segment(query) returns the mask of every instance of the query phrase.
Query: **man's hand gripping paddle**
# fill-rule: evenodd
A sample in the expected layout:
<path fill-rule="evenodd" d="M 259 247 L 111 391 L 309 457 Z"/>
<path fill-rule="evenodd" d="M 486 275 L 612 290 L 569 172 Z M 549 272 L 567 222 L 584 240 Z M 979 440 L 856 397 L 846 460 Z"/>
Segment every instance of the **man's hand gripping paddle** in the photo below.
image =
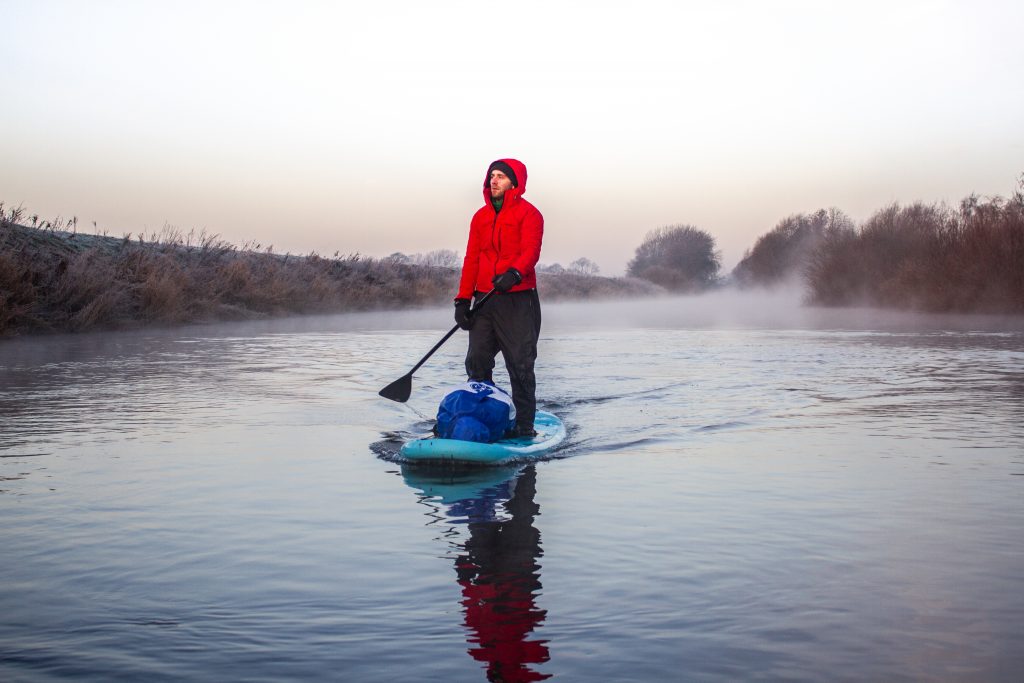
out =
<path fill-rule="evenodd" d="M 457 323 L 440 341 L 436 343 L 424 357 L 405 375 L 391 383 L 379 391 L 379 395 L 390 400 L 402 403 L 406 402 L 410 397 L 412 388 L 412 376 L 448 339 L 460 329 Z M 481 307 L 496 290 L 491 290 L 482 297 L 471 310 L 471 314 Z"/>

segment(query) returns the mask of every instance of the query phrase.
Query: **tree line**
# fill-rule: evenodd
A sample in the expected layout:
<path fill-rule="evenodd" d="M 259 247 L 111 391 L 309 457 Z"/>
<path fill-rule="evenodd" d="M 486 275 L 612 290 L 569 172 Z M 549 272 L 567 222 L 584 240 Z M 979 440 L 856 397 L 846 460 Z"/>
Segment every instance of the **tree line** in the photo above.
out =
<path fill-rule="evenodd" d="M 831 208 L 784 218 L 771 230 L 760 236 L 727 278 L 720 275 L 721 260 L 712 235 L 691 225 L 666 226 L 648 233 L 628 266 L 628 273 L 676 292 L 697 292 L 731 283 L 742 288 L 798 283 L 806 286 L 808 303 L 826 306 L 876 306 L 937 312 L 1024 313 L 1024 176 L 1009 199 L 998 196 L 986 198 L 971 194 L 956 207 L 918 202 L 904 207 L 896 203 L 878 210 L 859 227 L 839 209 Z"/>

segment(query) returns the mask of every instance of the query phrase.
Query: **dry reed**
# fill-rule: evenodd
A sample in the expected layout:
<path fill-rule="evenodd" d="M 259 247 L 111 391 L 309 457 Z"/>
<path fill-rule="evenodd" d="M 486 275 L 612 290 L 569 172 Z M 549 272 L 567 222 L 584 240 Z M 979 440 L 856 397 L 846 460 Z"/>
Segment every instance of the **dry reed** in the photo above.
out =
<path fill-rule="evenodd" d="M 22 208 L 7 209 L 0 202 L 0 337 L 26 333 L 77 331 L 257 318 L 274 316 L 391 309 L 440 304 L 451 300 L 457 286 L 458 268 L 424 264 L 434 258 L 451 264 L 451 255 L 439 253 L 424 259 L 371 258 L 357 254 L 332 256 L 279 254 L 249 242 L 241 250 L 211 234 L 179 231 L 171 226 L 148 236 L 118 238 L 77 233 L 77 220 L 44 222 L 26 218 Z M 555 299 L 649 294 L 655 287 L 635 281 L 568 274 L 542 277 L 545 295 Z"/>

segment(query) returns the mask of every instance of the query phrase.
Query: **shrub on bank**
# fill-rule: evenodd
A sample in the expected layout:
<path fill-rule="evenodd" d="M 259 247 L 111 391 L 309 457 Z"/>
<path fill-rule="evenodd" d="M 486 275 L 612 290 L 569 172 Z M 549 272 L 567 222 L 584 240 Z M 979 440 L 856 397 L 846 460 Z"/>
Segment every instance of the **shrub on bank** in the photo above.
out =
<path fill-rule="evenodd" d="M 720 254 L 715 248 L 715 240 L 710 234 L 690 225 L 675 225 L 661 227 L 648 233 L 626 268 L 631 277 L 639 278 L 676 292 L 698 292 L 716 285 L 721 262 Z"/>
<path fill-rule="evenodd" d="M 619 278 L 605 277 L 564 271 L 560 273 L 538 273 L 538 290 L 543 293 L 544 301 L 557 301 L 591 299 L 603 299 L 619 297 L 645 297 L 665 294 L 667 290 L 648 281 L 631 277 Z"/>
<path fill-rule="evenodd" d="M 812 214 L 797 214 L 783 219 L 772 230 L 758 238 L 752 249 L 748 250 L 732 272 L 733 280 L 741 287 L 768 287 L 786 283 L 804 276 L 813 254 L 828 234 L 853 228 L 853 222 L 837 208 L 822 209 Z"/>
<path fill-rule="evenodd" d="M 1008 200 L 999 197 L 983 199 L 973 195 L 962 201 L 959 209 L 937 204 L 892 205 L 875 213 L 859 230 L 843 227 L 828 232 L 812 256 L 807 272 L 810 303 L 831 306 L 872 305 L 937 312 L 1024 313 L 1024 191 L 1019 190 Z"/>

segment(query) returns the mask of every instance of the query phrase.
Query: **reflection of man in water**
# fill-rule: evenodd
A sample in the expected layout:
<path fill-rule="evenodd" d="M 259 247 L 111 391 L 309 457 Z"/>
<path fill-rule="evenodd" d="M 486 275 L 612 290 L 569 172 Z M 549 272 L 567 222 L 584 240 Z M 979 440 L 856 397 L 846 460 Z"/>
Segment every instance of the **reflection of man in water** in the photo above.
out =
<path fill-rule="evenodd" d="M 487 663 L 488 681 L 538 681 L 551 677 L 532 670 L 527 665 L 546 662 L 550 657 L 544 640 L 527 638 L 544 620 L 546 612 L 537 608 L 534 595 L 541 589 L 538 559 L 542 553 L 539 532 L 532 523 L 540 508 L 534 501 L 536 482 L 535 467 L 529 466 L 515 482 L 512 497 L 503 504 L 511 518 L 506 521 L 484 520 L 472 515 L 468 525 L 470 537 L 465 544 L 465 552 L 456 558 L 456 569 L 464 598 L 462 602 L 466 625 L 472 632 L 469 654 L 476 660 Z"/>

